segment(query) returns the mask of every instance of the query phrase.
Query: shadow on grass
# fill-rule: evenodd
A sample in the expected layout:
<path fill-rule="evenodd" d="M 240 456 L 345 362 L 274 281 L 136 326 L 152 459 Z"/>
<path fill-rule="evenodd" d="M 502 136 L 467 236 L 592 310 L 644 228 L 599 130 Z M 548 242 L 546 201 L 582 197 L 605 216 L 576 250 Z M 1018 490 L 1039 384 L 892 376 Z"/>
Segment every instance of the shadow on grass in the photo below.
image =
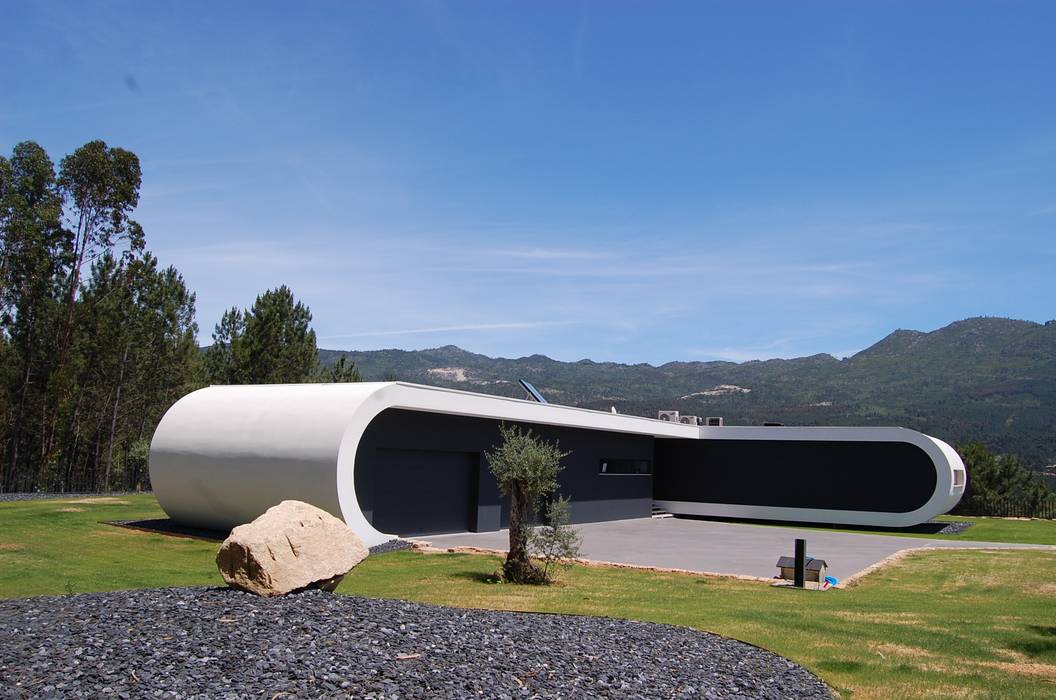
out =
<path fill-rule="evenodd" d="M 457 578 L 469 580 L 479 583 L 492 584 L 500 583 L 501 579 L 497 573 L 487 573 L 475 571 L 462 571 L 451 574 L 453 578 Z"/>
<path fill-rule="evenodd" d="M 126 520 L 104 521 L 104 524 L 135 530 L 178 537 L 209 541 L 222 542 L 228 536 L 228 532 L 186 526 L 176 523 L 170 519 Z"/>
<path fill-rule="evenodd" d="M 1039 635 L 1056 637 L 1056 626 L 1027 625 L 1027 629 Z"/>
<path fill-rule="evenodd" d="M 1056 658 L 1056 628 L 1051 627 L 1030 625 L 1026 628 L 1038 636 L 1024 637 L 1008 645 L 1012 649 L 1027 655 L 1033 659 L 1043 659 L 1047 660 Z"/>
<path fill-rule="evenodd" d="M 824 670 L 847 673 L 854 673 L 862 671 L 865 667 L 864 663 L 856 661 L 843 661 L 828 660 L 821 661 L 816 665 Z"/>

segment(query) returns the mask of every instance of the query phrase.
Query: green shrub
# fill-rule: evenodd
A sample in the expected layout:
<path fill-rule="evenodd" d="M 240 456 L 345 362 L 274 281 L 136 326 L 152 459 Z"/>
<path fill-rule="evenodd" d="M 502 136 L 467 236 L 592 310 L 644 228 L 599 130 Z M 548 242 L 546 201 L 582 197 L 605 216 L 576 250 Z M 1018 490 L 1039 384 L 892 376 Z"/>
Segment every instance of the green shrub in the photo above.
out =
<path fill-rule="evenodd" d="M 569 565 L 580 555 L 581 537 L 570 525 L 571 501 L 566 497 L 558 497 L 550 502 L 546 511 L 546 524 L 533 529 L 529 539 L 529 549 L 532 555 L 541 561 L 543 578 L 547 581 L 553 581 L 558 567 L 562 565 Z"/>

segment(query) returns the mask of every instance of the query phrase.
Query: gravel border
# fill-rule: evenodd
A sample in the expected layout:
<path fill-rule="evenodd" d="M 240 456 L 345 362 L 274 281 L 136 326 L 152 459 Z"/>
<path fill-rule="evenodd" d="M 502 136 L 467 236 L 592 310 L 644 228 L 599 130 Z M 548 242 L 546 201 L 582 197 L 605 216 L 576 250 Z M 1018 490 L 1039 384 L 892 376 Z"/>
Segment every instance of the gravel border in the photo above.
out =
<path fill-rule="evenodd" d="M 974 523 L 967 521 L 943 521 L 933 520 L 928 522 L 945 526 L 940 529 L 933 532 L 931 534 L 948 535 L 954 535 L 962 533 L 969 529 Z"/>
<path fill-rule="evenodd" d="M 71 492 L 67 493 L 39 492 L 18 492 L 0 493 L 0 503 L 21 501 L 95 497 L 111 497 L 137 495 L 151 495 L 153 491 L 119 491 L 117 492 Z"/>
<path fill-rule="evenodd" d="M 220 588 L 169 588 L 0 601 L 0 698 L 46 697 L 253 698 L 325 697 L 394 698 L 795 698 L 832 700 L 832 691 L 805 669 L 775 654 L 738 641 L 681 627 L 603 618 L 455 609 L 401 601 L 334 595 L 315 590 L 271 600 Z"/>
<path fill-rule="evenodd" d="M 394 539 L 387 542 L 369 547 L 371 555 L 375 555 L 398 551 L 413 549 L 412 543 L 405 540 L 398 539 Z"/>

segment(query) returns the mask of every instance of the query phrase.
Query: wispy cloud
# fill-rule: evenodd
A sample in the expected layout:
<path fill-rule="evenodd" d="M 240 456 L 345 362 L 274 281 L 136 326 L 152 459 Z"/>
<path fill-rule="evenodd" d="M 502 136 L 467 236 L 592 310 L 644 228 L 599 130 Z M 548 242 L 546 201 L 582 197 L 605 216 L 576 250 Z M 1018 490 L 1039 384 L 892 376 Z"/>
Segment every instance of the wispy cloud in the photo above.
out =
<path fill-rule="evenodd" d="M 788 352 L 792 338 L 779 338 L 763 345 L 744 347 L 726 347 L 696 348 L 689 351 L 690 355 L 703 359 L 736 362 L 771 359 L 791 356 Z"/>
<path fill-rule="evenodd" d="M 925 271 L 887 252 L 871 259 L 798 247 L 797 241 L 775 245 L 749 245 L 742 239 L 687 243 L 661 247 L 646 245 L 601 249 L 550 244 L 490 247 L 487 233 L 437 228 L 430 237 L 391 226 L 367 232 L 350 231 L 341 236 L 324 228 L 294 238 L 255 240 L 241 236 L 174 249 L 162 259 L 199 272 L 192 283 L 200 292 L 203 334 L 228 304 L 249 302 L 263 290 L 284 282 L 311 307 L 321 344 L 340 349 L 417 346 L 422 342 L 459 345 L 490 354 L 542 351 L 567 358 L 670 360 L 692 358 L 738 361 L 798 356 L 859 343 L 858 337 L 846 338 L 845 317 L 881 305 L 910 303 L 956 282 L 941 270 Z M 751 343 L 755 322 L 781 334 L 778 341 Z M 840 326 L 820 328 L 800 318 L 810 308 L 810 316 Z M 623 349 L 644 343 L 647 349 L 628 356 Z M 233 294 L 235 280 L 244 291 Z"/>
<path fill-rule="evenodd" d="M 791 345 L 784 345 L 776 347 L 730 347 L 702 348 L 694 350 L 691 354 L 699 359 L 726 361 L 740 363 L 751 361 L 761 361 L 777 359 L 790 359 L 817 353 L 811 352 L 806 352 Z M 831 351 L 827 353 L 838 359 L 849 357 L 859 352 L 862 348 Z"/>
<path fill-rule="evenodd" d="M 333 335 L 320 336 L 320 340 L 326 340 L 371 337 L 380 337 L 404 335 L 472 331 L 507 330 L 526 329 L 552 326 L 573 325 L 573 321 L 536 321 L 528 322 L 488 323 L 430 327 L 392 330 L 379 330 Z"/>
<path fill-rule="evenodd" d="M 1056 204 L 1048 204 L 1039 207 L 1030 212 L 1029 215 L 1033 217 L 1044 217 L 1056 215 Z"/>
<path fill-rule="evenodd" d="M 338 263 L 333 256 L 327 255 L 319 246 L 274 244 L 266 241 L 236 241 L 232 242 L 165 250 L 167 256 L 178 264 L 191 264 L 195 267 L 219 267 L 234 271 L 243 271 L 251 269 L 283 269 L 308 268 L 316 270 L 325 269 Z"/>
<path fill-rule="evenodd" d="M 540 260 L 595 260 L 610 259 L 615 256 L 611 252 L 599 250 L 585 250 L 554 248 L 532 248 L 530 249 L 512 249 L 483 251 L 483 254 L 517 259 Z"/>

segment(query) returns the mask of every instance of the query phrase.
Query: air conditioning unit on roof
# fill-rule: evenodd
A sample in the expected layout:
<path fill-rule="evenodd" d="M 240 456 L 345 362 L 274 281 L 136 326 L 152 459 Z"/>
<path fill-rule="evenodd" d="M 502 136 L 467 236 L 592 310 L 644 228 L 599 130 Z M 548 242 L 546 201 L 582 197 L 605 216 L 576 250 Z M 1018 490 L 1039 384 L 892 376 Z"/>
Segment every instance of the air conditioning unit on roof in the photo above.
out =
<path fill-rule="evenodd" d="M 688 415 L 680 415 L 678 419 L 680 423 L 695 426 L 700 424 L 700 419 L 698 416 Z"/>
<path fill-rule="evenodd" d="M 723 417 L 707 417 L 705 420 L 705 425 L 709 427 L 720 427 L 724 426 L 724 421 Z"/>
<path fill-rule="evenodd" d="M 679 411 L 662 410 L 658 412 L 658 419 L 662 421 L 671 422 L 679 422 Z"/>

